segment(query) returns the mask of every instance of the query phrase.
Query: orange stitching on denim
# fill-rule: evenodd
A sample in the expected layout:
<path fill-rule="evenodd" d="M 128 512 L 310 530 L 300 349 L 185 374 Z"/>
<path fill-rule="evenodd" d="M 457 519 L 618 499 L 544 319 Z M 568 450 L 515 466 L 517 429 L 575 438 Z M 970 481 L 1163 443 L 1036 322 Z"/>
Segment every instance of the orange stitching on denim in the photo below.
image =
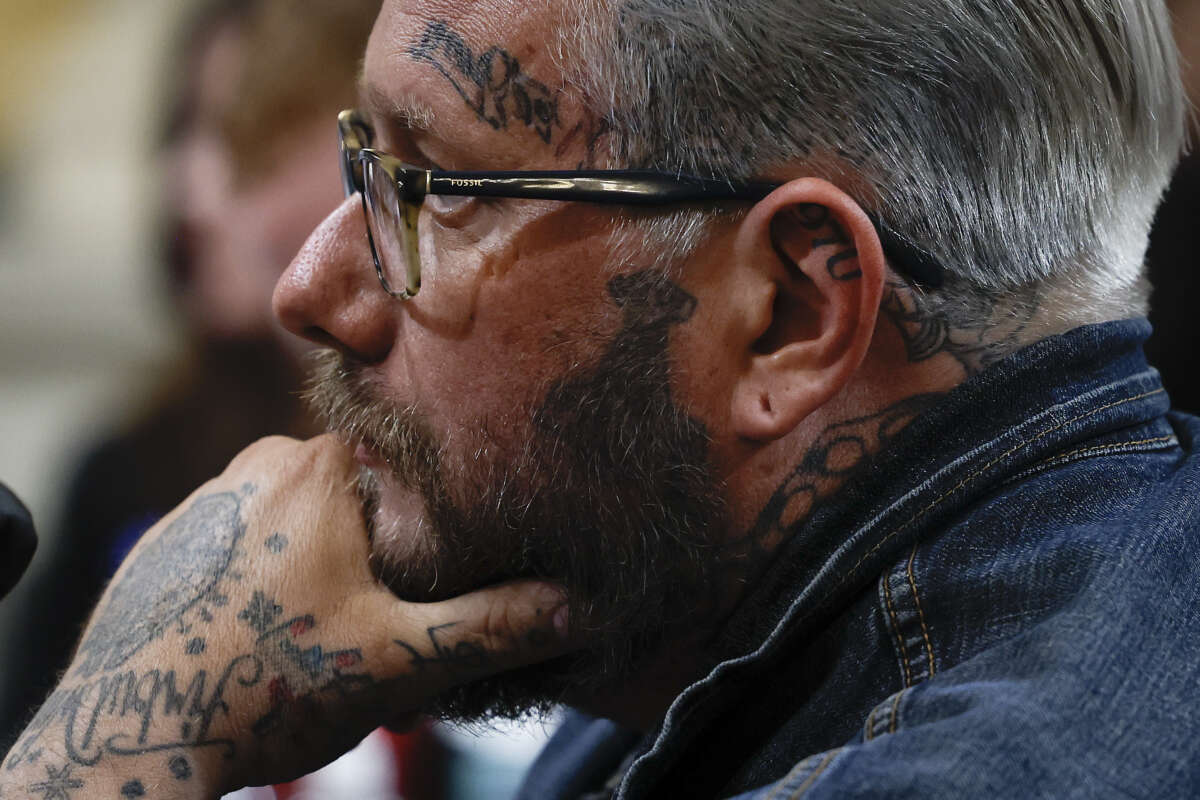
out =
<path fill-rule="evenodd" d="M 889 734 L 894 734 L 897 728 L 898 706 L 901 698 L 907 689 L 897 692 L 894 696 L 892 706 L 890 712 L 889 728 L 888 729 Z"/>
<path fill-rule="evenodd" d="M 864 562 L 892 538 L 942 503 L 951 495 L 978 478 L 985 472 L 998 463 L 1029 444 L 1077 421 L 1121 405 L 1165 392 L 1162 387 L 1153 391 L 1116 401 L 1089 411 L 1045 430 L 1035 436 L 1023 441 L 977 470 L 886 535 L 861 557 L 857 563 L 837 581 L 814 607 L 815 608 L 855 574 Z M 811 616 L 811 612 L 798 619 L 804 619 Z"/>
<path fill-rule="evenodd" d="M 933 677 L 935 673 L 934 656 L 930 638 L 915 582 L 913 567 L 918 545 L 914 544 L 907 567 L 907 575 L 919 617 L 929 664 L 929 677 Z"/>
<path fill-rule="evenodd" d="M 867 719 L 866 724 L 865 741 L 871 741 L 874 737 L 874 719 L 879 707 L 877 704 L 871 711 Z"/>
<path fill-rule="evenodd" d="M 1036 466 L 1042 466 L 1080 455 L 1102 454 L 1116 451 L 1129 447 L 1151 444 L 1162 444 L 1177 441 L 1176 436 L 1172 434 L 1167 436 L 1133 441 L 1116 442 L 1079 449 L 1056 455 L 1041 462 Z"/>
<path fill-rule="evenodd" d="M 789 800 L 795 800 L 808 790 L 814 784 L 816 780 L 841 751 L 841 747 L 828 753 L 817 767 L 801 785 L 789 796 Z"/>
<path fill-rule="evenodd" d="M 905 687 L 912 685 L 911 668 L 906 646 L 900 627 L 898 619 L 893 608 L 889 583 L 890 574 L 885 572 L 882 576 L 885 603 L 899 647 L 903 670 Z"/>

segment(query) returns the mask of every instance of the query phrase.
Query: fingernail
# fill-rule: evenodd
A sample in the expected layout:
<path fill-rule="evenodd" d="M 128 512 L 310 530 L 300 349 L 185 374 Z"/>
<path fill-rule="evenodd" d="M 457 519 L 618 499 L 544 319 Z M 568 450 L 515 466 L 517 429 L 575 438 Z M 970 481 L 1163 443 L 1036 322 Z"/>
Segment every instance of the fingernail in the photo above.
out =
<path fill-rule="evenodd" d="M 568 605 L 565 602 L 555 610 L 552 620 L 555 630 L 560 637 L 565 638 L 568 633 L 569 611 Z"/>

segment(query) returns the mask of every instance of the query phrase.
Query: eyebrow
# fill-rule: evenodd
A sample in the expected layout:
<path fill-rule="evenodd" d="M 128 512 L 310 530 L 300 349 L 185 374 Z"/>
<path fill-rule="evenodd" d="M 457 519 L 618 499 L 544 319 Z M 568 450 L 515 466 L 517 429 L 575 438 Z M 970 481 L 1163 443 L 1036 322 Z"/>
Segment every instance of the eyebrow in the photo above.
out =
<path fill-rule="evenodd" d="M 409 95 L 398 100 L 361 76 L 358 81 L 358 93 L 361 110 L 371 119 L 387 123 L 394 127 L 414 131 L 429 131 L 432 126 L 434 117 L 432 107 Z"/>

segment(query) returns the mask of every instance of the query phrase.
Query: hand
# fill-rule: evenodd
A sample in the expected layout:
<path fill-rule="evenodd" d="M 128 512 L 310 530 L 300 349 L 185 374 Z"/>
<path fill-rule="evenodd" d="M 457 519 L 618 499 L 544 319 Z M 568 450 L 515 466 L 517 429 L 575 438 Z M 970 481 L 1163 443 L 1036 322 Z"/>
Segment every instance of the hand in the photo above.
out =
<path fill-rule="evenodd" d="M 306 442 L 277 438 L 258 441 L 145 535 L 120 568 L 101 601 L 65 678 L 8 755 L 0 772 L 0 796 L 10 796 L 9 788 L 51 796 L 140 796 L 153 784 L 156 796 L 204 796 L 238 787 L 288 780 L 329 762 L 379 725 L 415 711 L 451 685 L 566 653 L 564 599 L 556 587 L 530 582 L 495 587 L 436 604 L 402 603 L 375 579 L 368 564 L 369 542 L 353 486 L 355 465 L 348 451 L 329 436 Z"/>

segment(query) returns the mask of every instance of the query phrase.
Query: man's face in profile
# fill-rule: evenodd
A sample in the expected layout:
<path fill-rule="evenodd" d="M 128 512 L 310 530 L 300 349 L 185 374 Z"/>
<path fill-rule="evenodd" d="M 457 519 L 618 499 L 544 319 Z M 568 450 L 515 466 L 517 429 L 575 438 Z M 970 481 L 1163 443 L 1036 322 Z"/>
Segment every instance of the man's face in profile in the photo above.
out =
<path fill-rule="evenodd" d="M 620 680 L 711 600 L 716 548 L 725 519 L 720 490 L 709 463 L 706 427 L 682 408 L 672 388 L 672 338 L 696 313 L 696 298 L 657 268 L 609 255 L 613 212 L 574 203 L 430 197 L 420 218 L 423 288 L 407 303 L 388 297 L 375 280 L 357 197 L 349 199 L 315 234 L 277 290 L 276 305 L 285 321 L 336 345 L 318 366 L 311 392 L 315 407 L 356 446 L 379 575 L 405 600 L 437 600 L 507 579 L 530 576 L 559 581 L 569 589 L 573 629 L 591 645 L 582 654 L 466 689 L 447 701 L 449 714 L 515 713 L 532 704 L 557 700 L 567 686 L 583 691 Z M 561 73 L 546 53 L 558 12 L 544 3 L 525 9 L 471 2 L 447 12 L 443 3 L 386 2 L 371 39 L 365 63 L 364 101 L 377 148 L 420 166 L 481 170 L 573 168 L 590 161 L 597 125 L 562 87 Z"/>

